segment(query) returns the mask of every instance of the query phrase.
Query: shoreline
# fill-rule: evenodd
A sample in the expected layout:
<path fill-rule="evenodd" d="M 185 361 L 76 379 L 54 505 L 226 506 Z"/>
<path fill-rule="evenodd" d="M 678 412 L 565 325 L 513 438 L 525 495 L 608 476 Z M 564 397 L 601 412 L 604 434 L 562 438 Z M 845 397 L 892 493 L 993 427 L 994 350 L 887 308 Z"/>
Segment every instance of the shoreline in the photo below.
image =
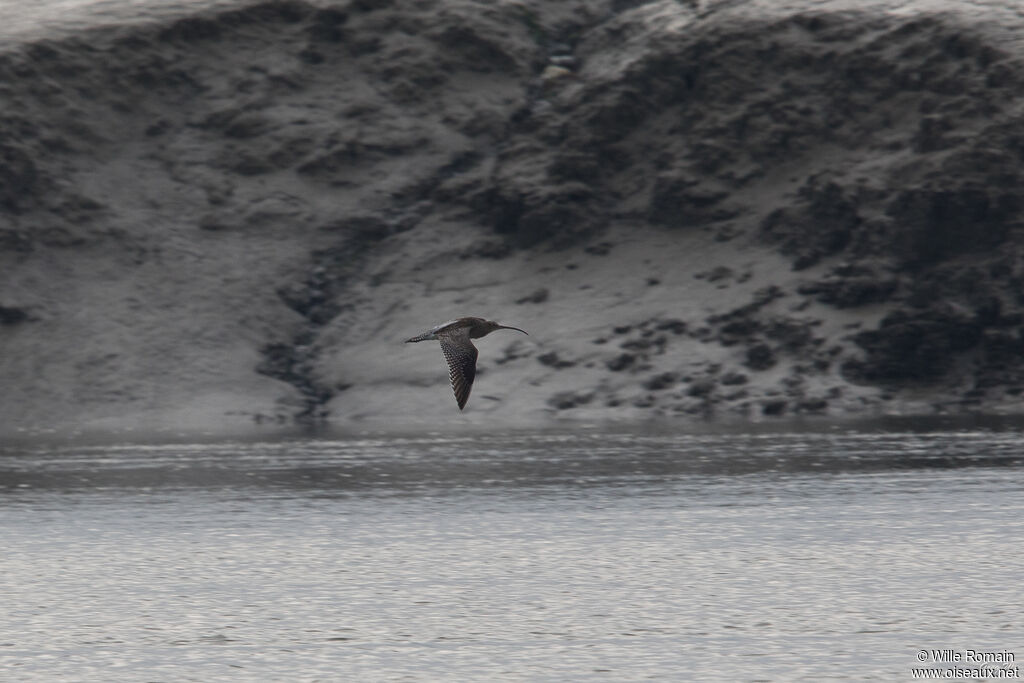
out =
<path fill-rule="evenodd" d="M 155 428 L 144 429 L 133 426 L 85 425 L 75 428 L 23 429 L 0 435 L 0 449 L 73 446 L 84 448 L 118 446 L 138 446 L 155 447 L 191 444 L 321 442 L 371 440 L 404 440 L 441 439 L 485 441 L 489 438 L 591 437 L 602 434 L 631 435 L 653 438 L 677 436 L 765 436 L 789 434 L 896 434 L 900 433 L 949 434 L 982 432 L 1001 433 L 1024 432 L 1024 415 L 979 414 L 966 415 L 888 415 L 845 417 L 808 416 L 763 419 L 755 421 L 737 418 L 701 419 L 684 420 L 651 418 L 641 421 L 617 420 L 560 420 L 537 425 L 524 423 L 490 426 L 478 424 L 427 428 L 414 423 L 385 426 L 368 423 L 335 423 L 312 426 L 290 425 L 218 425 L 219 429 Z"/>

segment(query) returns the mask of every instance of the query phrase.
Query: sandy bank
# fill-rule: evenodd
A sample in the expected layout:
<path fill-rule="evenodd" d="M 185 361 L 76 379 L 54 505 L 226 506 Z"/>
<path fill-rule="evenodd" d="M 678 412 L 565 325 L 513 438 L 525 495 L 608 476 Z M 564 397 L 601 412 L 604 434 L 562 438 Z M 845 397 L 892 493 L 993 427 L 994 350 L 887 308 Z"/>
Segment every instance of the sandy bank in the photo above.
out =
<path fill-rule="evenodd" d="M 310 421 L 395 427 L 730 417 L 761 420 L 783 416 L 1021 412 L 1024 256 L 1021 244 L 1023 17 L 998 5 L 925 2 L 500 3 L 461 1 L 409 3 L 356 1 L 347 3 L 272 2 L 82 30 L 11 46 L 0 58 L 0 421 L 4 432 L 55 425 L 139 425 L 171 429 Z M 439 349 L 401 341 L 448 318 L 475 314 L 526 328 L 531 337 L 492 335 L 480 341 L 480 372 L 467 411 L 457 412 Z"/>

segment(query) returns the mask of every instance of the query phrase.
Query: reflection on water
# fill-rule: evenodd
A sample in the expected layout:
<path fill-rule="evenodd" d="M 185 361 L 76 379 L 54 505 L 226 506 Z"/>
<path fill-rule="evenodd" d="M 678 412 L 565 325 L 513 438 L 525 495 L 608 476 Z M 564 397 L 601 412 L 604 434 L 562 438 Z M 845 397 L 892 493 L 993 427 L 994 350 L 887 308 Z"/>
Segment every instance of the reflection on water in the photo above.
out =
<path fill-rule="evenodd" d="M 875 432 L 646 435 L 596 432 L 579 434 L 507 434 L 454 437 L 384 438 L 250 442 L 43 446 L 0 449 L 0 487 L 19 489 L 185 488 L 270 487 L 332 491 L 381 491 L 386 493 L 448 490 L 463 491 L 487 487 L 645 486 L 674 485 L 684 477 L 793 473 L 831 474 L 901 470 L 1015 466 L 1024 463 L 1024 451 L 1017 432 L 968 431 L 956 433 Z"/>
<path fill-rule="evenodd" d="M 567 678 L 745 680 L 909 679 L 918 649 L 1020 649 L 1024 624 L 1018 608 L 1024 569 L 1024 451 L 1018 431 L 673 434 L 510 434 L 474 437 L 377 438 L 195 444 L 50 446 L 29 444 L 0 449 L 0 511 L 5 549 L 0 574 L 0 668 L 20 680 L 332 680 L 353 679 L 563 680 Z"/>

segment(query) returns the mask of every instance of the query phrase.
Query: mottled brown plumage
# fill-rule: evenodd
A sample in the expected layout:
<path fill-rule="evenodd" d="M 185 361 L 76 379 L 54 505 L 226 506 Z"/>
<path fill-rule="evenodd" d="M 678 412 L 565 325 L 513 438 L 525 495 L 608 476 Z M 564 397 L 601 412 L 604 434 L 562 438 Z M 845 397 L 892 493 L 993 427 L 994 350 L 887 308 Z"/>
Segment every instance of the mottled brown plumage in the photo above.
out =
<path fill-rule="evenodd" d="M 449 376 L 459 409 L 463 409 L 468 400 L 475 376 L 478 351 L 470 340 L 482 337 L 498 329 L 509 329 L 527 333 L 519 328 L 501 325 L 495 322 L 476 317 L 464 317 L 441 324 L 422 334 L 406 340 L 406 343 L 433 340 L 438 340 L 449 367 Z"/>

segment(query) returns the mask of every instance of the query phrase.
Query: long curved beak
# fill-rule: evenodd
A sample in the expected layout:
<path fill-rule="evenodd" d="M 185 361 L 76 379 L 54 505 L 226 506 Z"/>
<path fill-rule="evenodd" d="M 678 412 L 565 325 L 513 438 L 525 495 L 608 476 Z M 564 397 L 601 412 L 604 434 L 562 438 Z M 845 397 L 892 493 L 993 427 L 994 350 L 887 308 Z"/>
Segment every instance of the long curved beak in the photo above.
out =
<path fill-rule="evenodd" d="M 499 329 L 507 329 L 519 331 L 528 336 L 529 336 L 527 332 L 526 331 L 516 327 L 509 326 L 499 325 Z"/>

